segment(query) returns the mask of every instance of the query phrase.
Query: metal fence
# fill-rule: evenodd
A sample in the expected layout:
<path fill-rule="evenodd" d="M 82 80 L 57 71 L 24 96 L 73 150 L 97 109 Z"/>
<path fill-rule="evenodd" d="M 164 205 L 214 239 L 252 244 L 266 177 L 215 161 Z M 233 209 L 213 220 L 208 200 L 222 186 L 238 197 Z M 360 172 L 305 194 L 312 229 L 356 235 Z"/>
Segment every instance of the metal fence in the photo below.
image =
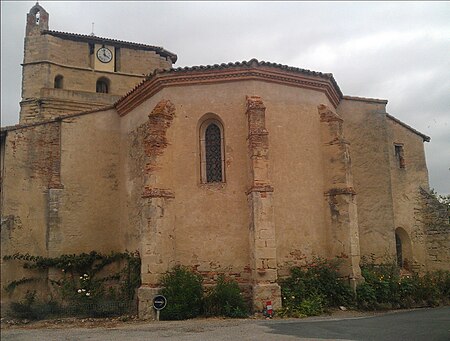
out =
<path fill-rule="evenodd" d="M 67 304 L 61 304 L 56 302 L 40 303 L 36 303 L 31 305 L 20 303 L 12 303 L 9 310 L 9 314 L 11 317 L 28 319 L 43 319 L 61 317 L 111 317 L 125 315 L 133 315 L 137 313 L 137 301 L 126 301 L 104 300 L 103 301 L 87 302 Z"/>

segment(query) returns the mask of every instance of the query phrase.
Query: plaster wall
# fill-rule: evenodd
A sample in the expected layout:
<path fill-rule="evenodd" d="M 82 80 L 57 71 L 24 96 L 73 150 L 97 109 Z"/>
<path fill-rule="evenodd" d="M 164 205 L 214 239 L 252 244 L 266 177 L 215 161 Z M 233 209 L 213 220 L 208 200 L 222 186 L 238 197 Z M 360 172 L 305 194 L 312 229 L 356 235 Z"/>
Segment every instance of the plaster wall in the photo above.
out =
<path fill-rule="evenodd" d="M 387 101 L 377 101 L 350 99 L 342 99 L 337 109 L 338 114 L 344 119 L 344 135 L 349 142 L 354 186 L 358 208 L 358 219 L 361 256 L 367 259 L 380 262 L 393 261 L 395 257 L 395 234 L 394 209 L 392 199 L 390 154 L 392 150 L 389 142 L 389 131 L 385 108 Z"/>
<path fill-rule="evenodd" d="M 246 95 L 259 95 L 266 106 L 266 127 L 269 132 L 269 175 L 274 187 L 274 208 L 278 265 L 286 275 L 288 266 L 302 263 L 313 256 L 327 256 L 326 239 L 327 223 L 324 218 L 325 205 L 319 117 L 317 107 L 321 103 L 332 106 L 323 93 L 299 88 L 254 81 L 241 81 L 223 84 L 196 85 L 165 88 L 121 119 L 122 141 L 128 147 L 122 152 L 125 192 L 135 194 L 121 209 L 127 211 L 123 216 L 134 216 L 128 211 L 138 212 L 142 207 L 135 203 L 142 190 L 139 169 L 143 165 L 142 155 L 134 154 L 142 146 L 136 138 L 137 129 L 146 122 L 148 115 L 162 98 L 169 100 L 176 106 L 175 118 L 169 128 L 171 137 L 159 164 L 158 183 L 171 184 L 175 197 L 172 202 L 175 228 L 175 262 L 194 267 L 208 278 L 213 278 L 217 272 L 235 273 L 238 281 L 245 282 L 249 280 L 249 235 L 248 228 L 249 222 L 246 192 L 248 185 L 248 175 Z M 225 135 L 225 172 L 226 182 L 222 184 L 200 184 L 199 127 L 202 117 L 208 112 L 218 116 L 223 123 Z M 129 225 L 129 231 L 134 231 L 129 243 L 136 246 L 138 233 L 137 228 Z"/>
<path fill-rule="evenodd" d="M 125 246 L 121 237 L 122 232 L 119 222 L 120 193 L 119 162 L 120 141 L 119 136 L 119 121 L 115 111 L 110 110 L 63 120 L 61 138 L 61 162 L 63 166 L 61 172 L 61 181 L 64 187 L 62 191 L 59 213 L 61 223 L 59 232 L 61 237 L 52 246 L 52 252 L 56 255 L 63 253 L 76 253 L 94 250 L 107 253 L 111 251 L 125 251 Z"/>
<path fill-rule="evenodd" d="M 421 271 L 425 270 L 426 256 L 425 243 L 426 239 L 422 222 L 418 218 L 416 212 L 421 206 L 420 202 L 421 198 L 419 190 L 421 188 L 428 190 L 429 188 L 423 138 L 393 120 L 388 119 L 388 141 L 392 190 L 394 214 L 394 222 L 395 228 L 402 228 L 408 235 L 409 239 L 403 240 L 404 247 L 407 247 L 413 250 L 411 255 L 403 255 L 409 257 L 407 267 L 417 271 Z M 396 158 L 394 144 L 402 145 L 404 153 L 404 168 L 400 168 L 399 162 Z"/>
<path fill-rule="evenodd" d="M 10 281 L 32 276 L 39 276 L 39 273 L 23 269 L 20 262 L 3 260 L 3 256 L 17 253 L 46 256 L 47 252 L 48 200 L 49 189 L 57 164 L 59 133 L 59 122 L 7 132 L 2 158 L 5 164 L 2 163 L 1 204 L 1 304 L 3 309 L 3 304 L 12 297 L 3 290 Z M 13 293 L 18 297 L 22 298 L 27 289 L 36 288 L 38 284 L 32 283 L 20 287 Z"/>

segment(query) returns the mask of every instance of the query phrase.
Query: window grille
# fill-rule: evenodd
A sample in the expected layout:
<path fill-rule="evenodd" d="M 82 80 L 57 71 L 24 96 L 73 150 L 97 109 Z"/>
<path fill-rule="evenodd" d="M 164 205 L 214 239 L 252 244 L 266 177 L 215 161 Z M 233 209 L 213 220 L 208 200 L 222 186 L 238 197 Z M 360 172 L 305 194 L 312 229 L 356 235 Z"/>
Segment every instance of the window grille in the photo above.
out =
<path fill-rule="evenodd" d="M 219 127 L 215 124 L 211 122 L 206 129 L 205 134 L 205 150 L 206 172 L 206 179 L 208 183 L 213 182 L 222 182 L 222 145 L 221 132 Z"/>

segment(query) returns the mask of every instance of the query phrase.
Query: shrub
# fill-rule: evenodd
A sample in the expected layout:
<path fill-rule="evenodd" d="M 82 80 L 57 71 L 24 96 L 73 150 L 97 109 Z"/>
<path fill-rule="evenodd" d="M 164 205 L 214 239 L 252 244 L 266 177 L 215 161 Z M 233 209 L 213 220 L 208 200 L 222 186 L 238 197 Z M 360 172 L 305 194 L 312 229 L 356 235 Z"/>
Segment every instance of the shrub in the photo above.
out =
<path fill-rule="evenodd" d="M 294 317 L 305 316 L 310 316 L 320 314 L 325 308 L 343 305 L 351 305 L 354 301 L 354 296 L 351 288 L 340 280 L 337 269 L 340 261 L 329 261 L 321 259 L 315 259 L 312 263 L 308 264 L 304 267 L 295 267 L 291 269 L 291 276 L 281 281 L 282 298 L 283 308 L 279 313 L 284 316 L 290 316 Z"/>
<path fill-rule="evenodd" d="M 399 270 L 396 265 L 386 264 L 364 264 L 362 267 L 362 274 L 366 281 L 357 287 L 357 303 L 359 308 L 364 309 L 375 309 L 408 308 L 418 306 L 436 306 L 442 304 L 447 304 L 450 300 L 450 272 L 440 271 L 430 272 L 421 277 L 417 274 L 400 276 Z"/>
<path fill-rule="evenodd" d="M 324 297 L 319 294 L 315 294 L 306 299 L 303 300 L 300 304 L 299 310 L 301 314 L 305 315 L 306 316 L 313 316 L 320 315 L 324 310 Z"/>
<path fill-rule="evenodd" d="M 160 284 L 163 288 L 161 294 L 166 297 L 168 304 L 161 312 L 161 319 L 170 320 L 179 320 L 191 318 L 198 316 L 201 312 L 202 308 L 202 297 L 203 293 L 201 276 L 193 273 L 186 268 L 181 266 L 176 266 L 162 277 Z"/>
<path fill-rule="evenodd" d="M 204 299 L 204 312 L 206 316 L 215 316 L 238 317 L 245 317 L 248 315 L 246 305 L 237 282 L 225 279 L 225 278 L 222 274 L 218 279 L 216 286 L 211 289 L 206 295 Z"/>
<path fill-rule="evenodd" d="M 358 306 L 362 309 L 370 310 L 375 308 L 377 303 L 376 292 L 375 288 L 371 285 L 365 282 L 366 283 L 363 283 L 357 287 L 356 291 Z"/>

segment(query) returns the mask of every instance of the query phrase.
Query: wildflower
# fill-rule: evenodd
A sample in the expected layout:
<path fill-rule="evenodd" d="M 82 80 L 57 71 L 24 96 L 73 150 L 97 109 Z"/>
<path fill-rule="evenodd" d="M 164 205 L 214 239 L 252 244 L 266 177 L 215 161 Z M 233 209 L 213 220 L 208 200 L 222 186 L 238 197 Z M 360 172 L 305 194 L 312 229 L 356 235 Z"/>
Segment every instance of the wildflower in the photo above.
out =
<path fill-rule="evenodd" d="M 85 277 L 89 277 L 88 274 L 84 274 L 83 276 Z"/>
<path fill-rule="evenodd" d="M 295 296 L 290 297 L 293 299 L 295 299 Z"/>
<path fill-rule="evenodd" d="M 83 289 L 81 290 L 84 292 L 87 290 Z"/>
<path fill-rule="evenodd" d="M 80 289 L 78 289 L 78 293 L 81 293 L 83 291 Z"/>
<path fill-rule="evenodd" d="M 90 296 L 90 293 L 88 292 L 87 291 L 86 296 Z"/>
<path fill-rule="evenodd" d="M 80 279 L 82 279 L 84 278 L 80 276 Z"/>

